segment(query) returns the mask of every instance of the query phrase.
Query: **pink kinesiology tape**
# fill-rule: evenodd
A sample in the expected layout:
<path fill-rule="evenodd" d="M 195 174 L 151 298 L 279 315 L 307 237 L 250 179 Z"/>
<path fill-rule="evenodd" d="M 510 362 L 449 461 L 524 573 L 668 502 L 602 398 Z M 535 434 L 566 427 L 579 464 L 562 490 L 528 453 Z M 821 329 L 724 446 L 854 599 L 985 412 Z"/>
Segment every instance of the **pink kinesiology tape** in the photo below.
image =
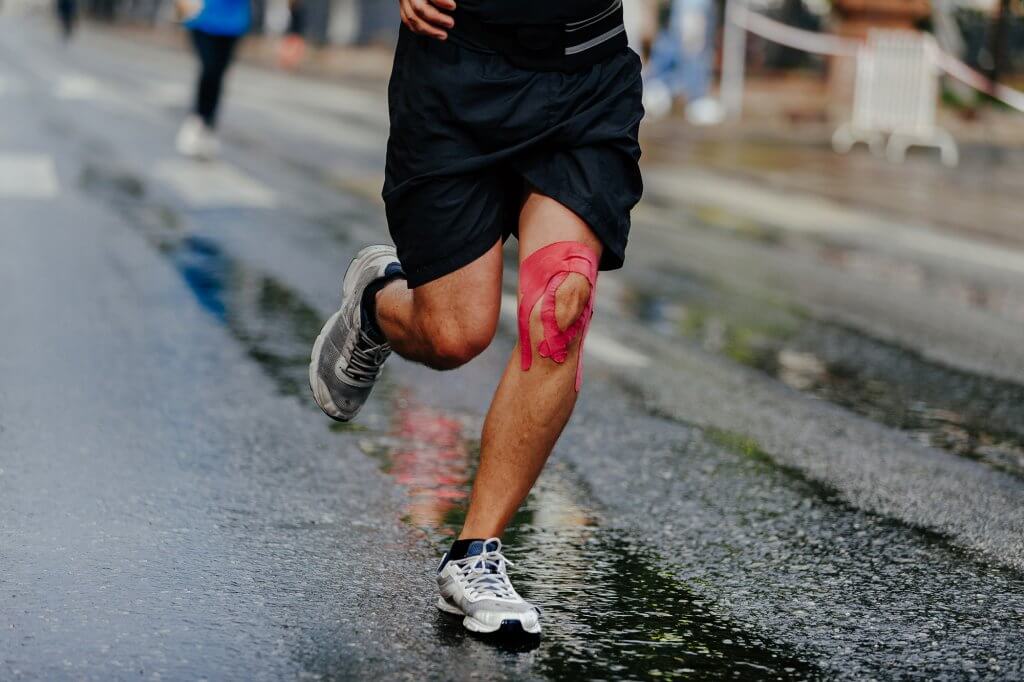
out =
<path fill-rule="evenodd" d="M 530 315 L 537 302 L 543 298 L 541 306 L 541 319 L 544 337 L 538 345 L 538 351 L 541 357 L 548 358 L 559 364 L 566 360 L 569 346 L 578 335 L 580 339 L 575 385 L 576 392 L 581 388 L 583 363 L 582 358 L 583 341 L 593 314 L 593 306 L 598 268 L 598 256 L 594 250 L 580 242 L 557 242 L 538 250 L 525 259 L 520 268 L 520 286 L 521 298 L 518 313 L 522 371 L 528 371 L 532 364 L 532 343 L 530 337 Z M 565 329 L 560 329 L 556 317 L 556 292 L 570 273 L 576 273 L 585 277 L 591 285 L 591 292 L 583 311 L 574 322 Z"/>

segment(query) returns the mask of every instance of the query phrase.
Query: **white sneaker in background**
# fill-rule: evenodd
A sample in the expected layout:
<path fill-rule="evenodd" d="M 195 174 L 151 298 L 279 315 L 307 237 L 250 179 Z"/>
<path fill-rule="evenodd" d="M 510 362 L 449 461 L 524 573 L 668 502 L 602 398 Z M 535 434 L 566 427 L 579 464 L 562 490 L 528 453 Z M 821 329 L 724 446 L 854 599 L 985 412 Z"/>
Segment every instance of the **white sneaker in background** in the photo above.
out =
<path fill-rule="evenodd" d="M 722 123 L 725 118 L 725 111 L 720 102 L 710 97 L 703 97 L 688 104 L 686 110 L 686 115 L 688 122 L 695 125 L 704 126 L 716 125 Z"/>
<path fill-rule="evenodd" d="M 216 157 L 219 152 L 219 142 L 214 133 L 198 116 L 190 115 L 185 121 L 178 133 L 176 140 L 177 151 L 184 156 L 195 159 L 210 160 Z"/>

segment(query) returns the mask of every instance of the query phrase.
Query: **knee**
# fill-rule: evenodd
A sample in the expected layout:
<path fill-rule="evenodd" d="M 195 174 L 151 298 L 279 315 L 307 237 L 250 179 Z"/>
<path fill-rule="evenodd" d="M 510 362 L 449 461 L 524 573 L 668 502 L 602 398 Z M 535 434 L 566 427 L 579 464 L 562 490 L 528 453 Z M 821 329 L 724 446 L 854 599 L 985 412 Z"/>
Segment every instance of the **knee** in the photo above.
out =
<path fill-rule="evenodd" d="M 523 261 L 520 274 L 519 334 L 520 342 L 520 366 L 523 371 L 529 371 L 533 362 L 533 333 L 540 332 L 542 338 L 536 348 L 540 357 L 547 358 L 560 365 L 567 360 L 571 348 L 581 349 L 582 339 L 586 332 L 593 312 L 594 284 L 597 278 L 599 255 L 585 244 L 574 242 L 556 242 L 536 251 Z M 576 364 L 575 390 L 579 392 L 582 376 L 582 358 Z"/>
<path fill-rule="evenodd" d="M 577 322 L 586 309 L 592 294 L 592 286 L 585 276 L 577 273 L 570 273 L 555 292 L 555 317 L 559 328 L 565 330 Z"/>
<path fill-rule="evenodd" d="M 435 369 L 448 370 L 457 368 L 469 362 L 480 354 L 489 346 L 495 335 L 496 326 L 483 323 L 460 324 L 451 322 L 430 330 L 426 335 L 432 352 L 428 365 Z"/>

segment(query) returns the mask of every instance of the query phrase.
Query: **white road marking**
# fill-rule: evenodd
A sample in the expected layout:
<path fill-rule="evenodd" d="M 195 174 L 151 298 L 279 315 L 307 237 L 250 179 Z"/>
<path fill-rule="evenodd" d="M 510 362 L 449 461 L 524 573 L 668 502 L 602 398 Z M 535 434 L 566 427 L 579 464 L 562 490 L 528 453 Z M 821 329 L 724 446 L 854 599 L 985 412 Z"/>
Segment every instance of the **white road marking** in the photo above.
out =
<path fill-rule="evenodd" d="M 642 368 L 651 366 L 651 359 L 647 356 L 632 349 L 613 338 L 592 329 L 588 333 L 584 345 L 584 351 L 586 355 L 595 357 L 607 363 L 627 367 Z"/>
<path fill-rule="evenodd" d="M 815 196 L 766 188 L 751 182 L 700 171 L 649 169 L 645 172 L 645 183 L 690 205 L 717 207 L 750 220 L 794 232 L 849 235 L 868 241 L 879 239 L 891 244 L 896 243 L 916 252 L 985 267 L 999 267 L 1013 272 L 1024 273 L 1024 252 L 982 241 L 938 232 L 923 226 L 908 224 L 881 217 L 872 212 L 849 209 L 836 202 Z"/>
<path fill-rule="evenodd" d="M 73 100 L 93 100 L 102 98 L 102 86 L 95 78 L 80 74 L 67 74 L 59 77 L 54 89 L 54 96 L 60 99 Z"/>
<path fill-rule="evenodd" d="M 278 75 L 270 76 L 264 72 L 242 72 L 240 76 L 241 95 L 245 98 L 259 99 L 278 107 L 283 104 L 293 108 L 298 104 L 314 109 L 326 110 L 338 114 L 354 114 L 371 121 L 379 121 L 385 128 L 388 124 L 387 117 L 381 117 L 382 101 L 377 93 L 365 91 L 333 82 L 328 86 L 310 80 L 287 78 L 282 81 Z"/>
<path fill-rule="evenodd" d="M 213 162 L 205 163 L 182 159 L 158 161 L 153 176 L 170 184 L 176 192 L 192 206 L 198 208 L 223 208 L 232 207 L 269 209 L 277 206 L 278 200 L 273 190 L 235 168 L 223 162 Z"/>
<path fill-rule="evenodd" d="M 503 293 L 501 297 L 501 315 L 508 320 L 515 321 L 517 316 L 518 300 L 517 296 L 511 294 Z"/>
<path fill-rule="evenodd" d="M 311 140 L 345 147 L 357 151 L 379 154 L 386 144 L 387 138 L 386 129 L 372 130 L 337 117 L 306 113 L 298 109 L 283 110 L 279 104 L 258 101 L 254 99 L 245 102 L 246 106 L 258 112 L 282 129 Z"/>
<path fill-rule="evenodd" d="M 162 106 L 173 105 L 180 105 L 188 101 L 191 94 L 191 89 L 187 84 L 176 82 L 159 82 L 153 84 L 149 87 L 146 97 L 148 101 L 154 104 Z"/>
<path fill-rule="evenodd" d="M 626 346 L 615 339 L 591 328 L 588 332 L 584 344 L 584 351 L 586 355 L 607 363 L 626 367 L 643 368 L 651 365 L 651 359 L 647 356 Z M 518 315 L 518 300 L 516 296 L 511 294 L 502 294 L 501 316 L 512 324 L 516 324 Z"/>
<path fill-rule="evenodd" d="M 154 110 L 150 103 L 139 97 L 139 94 L 126 87 L 120 87 L 85 74 L 77 73 L 67 73 L 58 76 L 53 92 L 54 98 L 70 101 L 87 102 L 120 112 L 129 113 L 151 119 L 161 119 L 161 113 Z"/>
<path fill-rule="evenodd" d="M 59 184 L 54 162 L 49 156 L 34 154 L 0 154 L 0 196 L 27 199 L 51 199 L 59 194 Z"/>
<path fill-rule="evenodd" d="M 810 195 L 802 195 L 779 191 L 750 182 L 700 171 L 674 170 L 647 171 L 645 181 L 667 194 L 693 205 L 721 207 L 732 213 L 756 222 L 765 223 L 792 231 L 816 233 L 838 232 L 842 233 L 863 232 L 868 228 L 863 214 L 845 209 L 825 199 Z"/>
<path fill-rule="evenodd" d="M 19 94 L 27 91 L 25 79 L 15 74 L 8 72 L 0 73 L 0 96 L 6 96 Z"/>

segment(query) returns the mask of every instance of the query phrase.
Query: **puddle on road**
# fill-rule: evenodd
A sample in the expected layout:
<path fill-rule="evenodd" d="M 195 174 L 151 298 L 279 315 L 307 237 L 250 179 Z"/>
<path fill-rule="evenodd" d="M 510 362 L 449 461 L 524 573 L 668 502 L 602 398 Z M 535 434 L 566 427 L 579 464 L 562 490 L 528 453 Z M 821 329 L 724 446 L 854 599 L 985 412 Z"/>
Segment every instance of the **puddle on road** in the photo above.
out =
<path fill-rule="evenodd" d="M 403 521 L 428 532 L 434 540 L 438 540 L 435 530 L 449 527 L 468 501 L 466 482 L 471 479 L 477 454 L 475 446 L 462 437 L 467 424 L 465 419 L 415 403 L 408 391 L 398 391 L 392 403 L 392 433 L 364 439 L 359 444 L 363 452 L 378 461 L 382 469 L 394 478 L 406 491 L 407 500 Z"/>
<path fill-rule="evenodd" d="M 556 679 L 674 679 L 688 677 L 703 679 L 803 679 L 820 676 L 818 671 L 783 648 L 747 632 L 715 614 L 713 607 L 660 567 L 658 558 L 638 548 L 624 532 L 603 526 L 568 469 L 556 463 L 547 469 L 504 536 L 514 561 L 513 578 L 524 596 L 543 606 L 545 635 L 535 655 L 534 671 Z M 427 533 L 437 547 L 443 548 L 461 526 L 469 496 L 469 486 L 478 456 L 478 445 L 465 435 L 478 433 L 479 419 L 469 415 L 457 415 L 420 405 L 409 391 L 397 393 L 392 404 L 392 432 L 363 438 L 360 446 L 407 490 L 406 521 Z M 454 647 L 477 645 L 453 618 L 438 614 L 439 633 Z"/>
<path fill-rule="evenodd" d="M 188 232 L 174 208 L 147 198 L 146 186 L 136 175 L 115 166 L 85 165 L 78 184 L 85 190 L 105 200 L 127 217 L 127 222 L 140 231 L 147 240 L 175 266 L 201 306 L 225 326 L 283 394 L 305 398 L 308 392 L 308 368 L 310 346 L 323 325 L 319 313 L 279 280 L 234 258 L 212 237 Z M 358 431 L 366 428 L 355 424 L 332 423 L 333 430 Z"/>
<path fill-rule="evenodd" d="M 543 605 L 546 634 L 536 648 L 501 650 L 503 656 L 530 656 L 533 672 L 557 679 L 697 678 L 702 679 L 803 679 L 820 677 L 819 671 L 781 647 L 733 625 L 659 565 L 659 558 L 644 551 L 620 530 L 602 527 L 569 470 L 555 466 L 547 471 L 511 525 L 505 538 L 520 569 L 516 583 L 525 595 Z M 320 315 L 281 282 L 233 258 L 214 238 L 186 232 L 172 209 L 145 200 L 145 186 L 129 177 L 94 168 L 82 175 L 82 186 L 112 202 L 173 263 L 202 307 L 225 326 L 284 394 L 306 399 L 309 344 L 320 329 Z M 419 404 L 412 393 L 386 386 L 375 394 L 376 402 L 391 401 L 387 429 L 330 423 L 332 430 L 366 432 L 359 445 L 408 492 L 404 521 L 426 533 L 440 552 L 462 523 L 479 448 L 466 434 L 479 432 L 481 416 L 451 414 Z M 437 613 L 438 636 L 451 647 L 491 646 L 469 636 L 457 621 Z"/>
<path fill-rule="evenodd" d="M 1016 406 L 1024 404 L 1024 387 L 947 368 L 897 346 L 879 341 L 843 326 L 817 321 L 793 308 L 732 293 L 709 282 L 675 273 L 660 272 L 649 288 L 631 288 L 625 293 L 624 306 L 631 316 L 664 335 L 690 339 L 710 351 L 759 370 L 800 391 L 822 398 L 886 425 L 906 431 L 922 443 L 964 456 L 1024 478 L 1024 416 Z"/>
<path fill-rule="evenodd" d="M 215 241 L 192 235 L 164 247 L 164 252 L 175 265 L 201 305 L 224 324 L 284 394 L 305 397 L 308 391 L 309 346 L 320 330 L 322 323 L 318 314 L 275 278 L 246 268 L 228 256 Z"/>

